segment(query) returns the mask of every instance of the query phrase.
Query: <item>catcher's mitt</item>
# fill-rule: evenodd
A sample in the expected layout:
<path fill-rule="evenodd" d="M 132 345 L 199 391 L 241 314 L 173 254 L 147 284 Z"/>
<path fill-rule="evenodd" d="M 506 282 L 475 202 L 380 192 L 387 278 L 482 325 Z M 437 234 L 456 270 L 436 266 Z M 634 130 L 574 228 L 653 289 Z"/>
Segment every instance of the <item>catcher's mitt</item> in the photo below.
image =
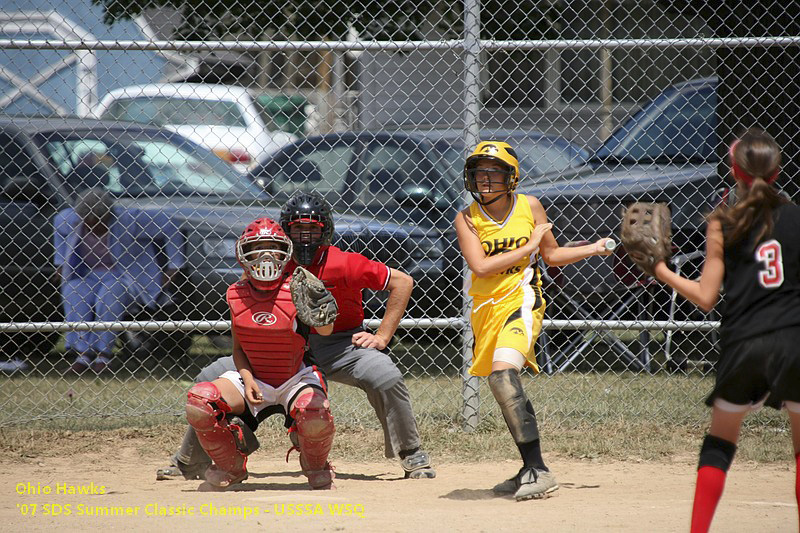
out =
<path fill-rule="evenodd" d="M 671 256 L 671 222 L 669 209 L 665 203 L 650 203 L 638 202 L 629 206 L 623 216 L 620 238 L 627 254 L 645 274 L 655 277 L 654 269 L 656 264 L 662 260 L 666 261 Z"/>
<path fill-rule="evenodd" d="M 299 320 L 312 327 L 319 327 L 333 323 L 338 315 L 338 306 L 334 297 L 325 287 L 323 282 L 303 267 L 298 266 L 293 273 L 290 285 L 290 290 L 293 303 L 296 309 Z"/>

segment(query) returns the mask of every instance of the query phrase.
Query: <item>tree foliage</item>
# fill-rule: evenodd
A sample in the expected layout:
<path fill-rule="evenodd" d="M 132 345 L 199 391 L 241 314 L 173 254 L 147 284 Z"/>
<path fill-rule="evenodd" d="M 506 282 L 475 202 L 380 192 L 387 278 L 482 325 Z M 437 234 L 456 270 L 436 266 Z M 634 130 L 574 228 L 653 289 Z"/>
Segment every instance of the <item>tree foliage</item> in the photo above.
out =
<path fill-rule="evenodd" d="M 463 0 L 285 0 L 280 2 L 267 0 L 91 0 L 104 8 L 104 21 L 110 25 L 119 20 L 135 18 L 147 9 L 169 7 L 181 13 L 183 19 L 172 38 L 197 41 L 235 37 L 240 39 L 257 40 L 268 34 L 279 40 L 292 39 L 307 40 L 344 39 L 353 28 L 362 39 L 398 40 L 431 38 L 426 30 L 435 29 L 436 38 L 461 38 L 463 30 Z M 512 4 L 499 0 L 486 0 L 481 3 L 482 39 L 528 39 L 557 38 L 556 25 L 560 2 L 523 0 Z"/>

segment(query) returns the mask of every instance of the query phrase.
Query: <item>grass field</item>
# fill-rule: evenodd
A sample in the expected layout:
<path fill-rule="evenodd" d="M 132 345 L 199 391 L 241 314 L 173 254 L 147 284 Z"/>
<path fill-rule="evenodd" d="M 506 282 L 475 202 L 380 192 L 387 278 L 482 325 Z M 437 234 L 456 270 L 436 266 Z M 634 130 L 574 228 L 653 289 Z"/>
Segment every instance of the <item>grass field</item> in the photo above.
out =
<path fill-rule="evenodd" d="M 193 376 L 205 365 L 228 352 L 224 346 L 211 344 L 207 337 L 198 336 L 187 359 L 178 365 L 144 365 L 133 372 L 122 367 L 111 378 L 69 378 L 65 362 L 58 352 L 39 362 L 31 373 L 0 378 L 0 448 L 15 454 L 45 454 L 81 446 L 90 435 L 111 439 L 134 435 L 168 455 L 178 444 L 184 428 L 183 403 Z M 596 344 L 580 371 L 559 373 L 553 375 L 525 373 L 523 383 L 536 410 L 546 452 L 574 458 L 595 458 L 653 460 L 674 456 L 695 455 L 711 414 L 702 401 L 713 385 L 713 376 L 696 369 L 688 374 L 634 373 L 603 364 L 602 344 Z M 392 354 L 404 370 L 424 444 L 438 455 L 464 461 L 503 457 L 513 459 L 517 453 L 486 382 L 481 379 L 479 424 L 472 433 L 462 430 L 462 380 L 459 374 L 461 354 L 453 338 L 444 335 L 428 338 L 429 332 L 402 332 L 392 347 Z M 336 449 L 345 459 L 382 458 L 381 428 L 361 390 L 331 383 L 331 399 L 337 425 Z M 783 460 L 790 456 L 788 418 L 772 410 L 763 410 L 746 419 L 738 458 L 766 463 Z M 258 433 L 266 445 L 285 446 L 286 439 L 278 417 L 272 417 Z M 594 370 L 585 369 L 588 361 Z"/>
<path fill-rule="evenodd" d="M 570 457 L 651 460 L 678 455 L 695 454 L 708 423 L 709 411 L 701 402 L 713 382 L 710 378 L 659 375 L 566 373 L 553 376 L 524 377 L 524 383 L 537 412 L 546 451 Z M 184 425 L 181 415 L 183 398 L 191 382 L 168 379 L 76 379 L 27 377 L 19 379 L 0 379 L 0 449 L 20 455 L 65 451 L 54 443 L 81 445 L 81 434 L 95 438 L 125 438 L 125 434 L 144 438 L 167 455 L 177 445 Z M 407 382 L 426 448 L 456 460 L 478 460 L 494 457 L 514 458 L 516 452 L 498 409 L 485 382 L 480 387 L 480 422 L 475 432 L 463 432 L 461 425 L 461 379 L 443 376 L 435 378 L 409 378 Z M 335 447 L 344 458 L 382 457 L 381 431 L 362 391 L 332 383 L 331 399 L 338 429 Z M 785 460 L 791 450 L 786 415 L 765 409 L 747 419 L 738 458 L 766 462 Z M 285 446 L 286 439 L 276 416 L 258 433 L 267 445 Z"/>

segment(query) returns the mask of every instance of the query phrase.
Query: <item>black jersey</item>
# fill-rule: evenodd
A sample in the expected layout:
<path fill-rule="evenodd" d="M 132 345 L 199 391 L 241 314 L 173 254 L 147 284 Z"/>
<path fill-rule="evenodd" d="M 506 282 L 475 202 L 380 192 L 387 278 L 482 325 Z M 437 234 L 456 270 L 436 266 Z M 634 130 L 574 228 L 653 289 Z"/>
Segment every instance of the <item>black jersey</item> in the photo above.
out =
<path fill-rule="evenodd" d="M 773 211 L 774 230 L 755 247 L 754 240 L 759 228 L 755 228 L 737 244 L 724 249 L 725 274 L 721 334 L 723 344 L 795 325 L 800 325 L 800 207 L 794 204 L 782 204 Z"/>

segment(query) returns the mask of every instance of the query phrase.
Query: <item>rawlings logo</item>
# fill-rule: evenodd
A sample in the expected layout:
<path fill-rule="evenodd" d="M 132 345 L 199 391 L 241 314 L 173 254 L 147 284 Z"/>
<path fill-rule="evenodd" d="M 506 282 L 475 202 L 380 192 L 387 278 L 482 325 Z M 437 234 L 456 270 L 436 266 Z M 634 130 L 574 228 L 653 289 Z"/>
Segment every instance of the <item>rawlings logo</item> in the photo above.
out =
<path fill-rule="evenodd" d="M 275 324 L 277 320 L 276 316 L 270 312 L 262 311 L 252 315 L 252 319 L 254 323 L 261 325 L 268 326 Z"/>

